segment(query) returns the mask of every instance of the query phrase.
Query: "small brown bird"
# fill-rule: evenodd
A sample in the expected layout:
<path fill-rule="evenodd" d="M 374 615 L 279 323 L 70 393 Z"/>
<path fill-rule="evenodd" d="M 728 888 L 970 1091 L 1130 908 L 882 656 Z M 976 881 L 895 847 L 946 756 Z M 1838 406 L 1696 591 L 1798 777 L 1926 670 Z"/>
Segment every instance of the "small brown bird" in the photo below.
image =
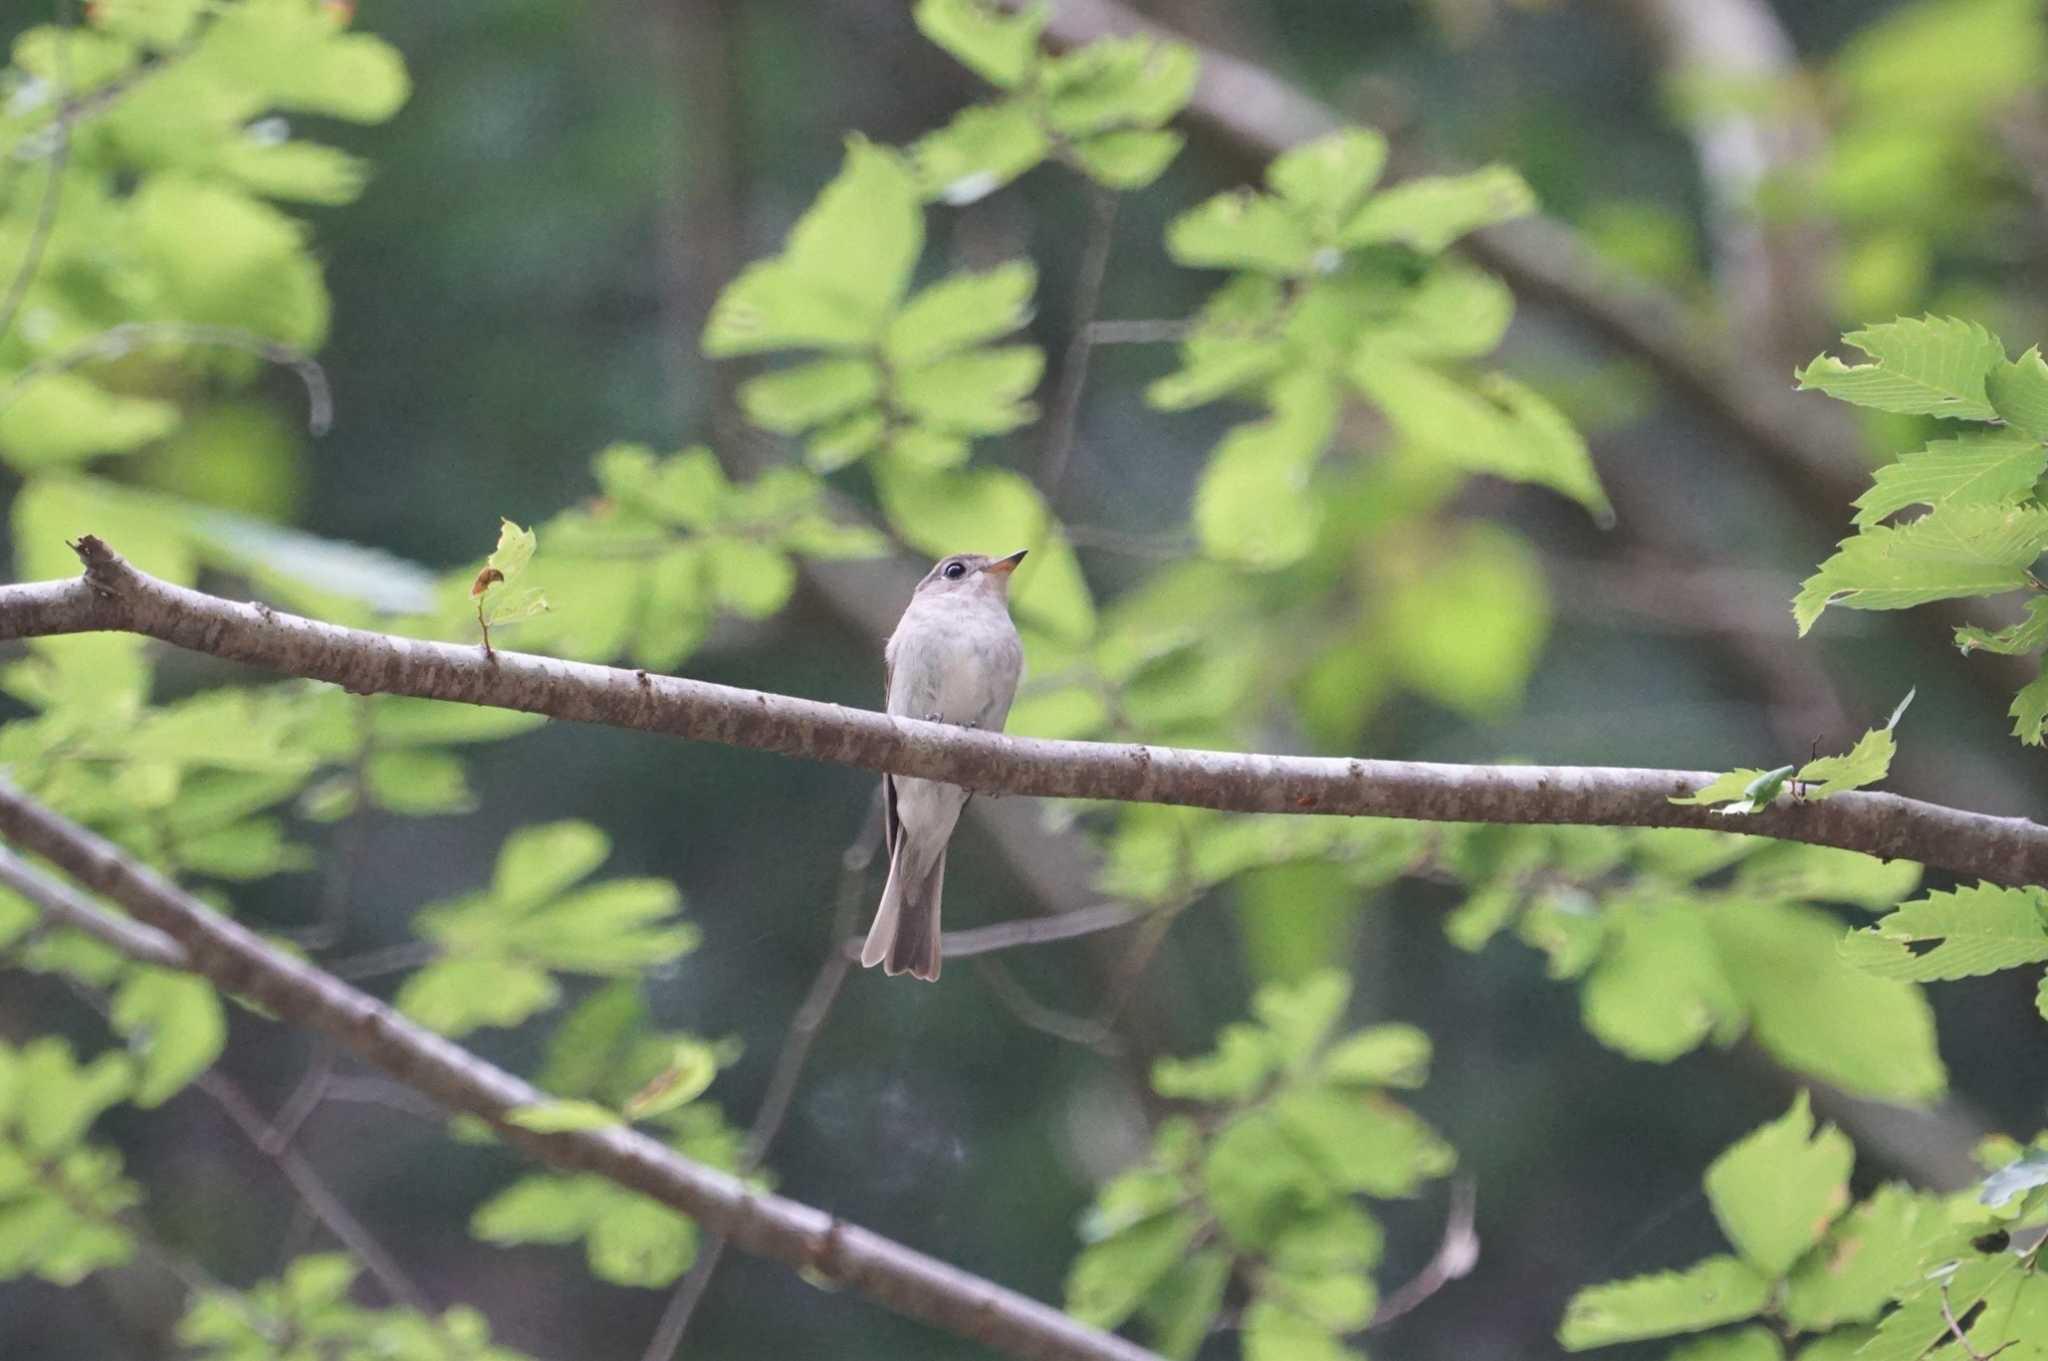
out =
<path fill-rule="evenodd" d="M 1022 646 L 1007 609 L 1010 575 L 1026 554 L 1021 550 L 999 560 L 972 554 L 950 556 L 938 562 L 921 582 L 886 647 L 886 712 L 895 715 L 1001 731 L 1016 692 L 1023 668 Z M 940 972 L 940 905 L 947 844 L 970 794 L 956 785 L 885 774 L 885 842 L 890 874 L 860 958 L 865 967 L 881 964 L 888 975 L 906 972 L 930 982 Z"/>

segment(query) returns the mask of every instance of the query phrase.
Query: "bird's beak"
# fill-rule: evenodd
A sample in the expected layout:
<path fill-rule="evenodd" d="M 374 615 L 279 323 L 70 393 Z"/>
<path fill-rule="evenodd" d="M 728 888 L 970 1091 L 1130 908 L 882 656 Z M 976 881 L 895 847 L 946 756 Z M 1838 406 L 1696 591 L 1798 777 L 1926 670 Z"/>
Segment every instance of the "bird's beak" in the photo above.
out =
<path fill-rule="evenodd" d="M 1028 550 L 1020 550 L 1006 557 L 990 563 L 986 571 L 993 573 L 1006 576 L 1012 573 L 1025 556 Z"/>

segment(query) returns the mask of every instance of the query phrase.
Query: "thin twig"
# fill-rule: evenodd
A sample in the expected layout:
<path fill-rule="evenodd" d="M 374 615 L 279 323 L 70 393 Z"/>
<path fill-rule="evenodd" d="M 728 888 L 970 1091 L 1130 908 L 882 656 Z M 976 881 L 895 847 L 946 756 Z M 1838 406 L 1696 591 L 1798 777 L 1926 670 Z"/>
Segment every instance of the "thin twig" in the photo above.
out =
<path fill-rule="evenodd" d="M 181 969 L 188 967 L 184 949 L 160 932 L 99 906 L 67 883 L 52 876 L 4 847 L 0 847 L 0 883 L 40 908 L 45 917 L 78 930 L 136 960 L 158 966 Z"/>
<path fill-rule="evenodd" d="M 316 437 L 330 432 L 333 418 L 332 390 L 323 366 L 303 350 L 241 328 L 199 323 L 171 322 L 127 322 L 110 327 L 61 353 L 29 364 L 0 393 L 0 410 L 6 409 L 36 380 L 97 361 L 122 358 L 151 343 L 190 344 L 237 350 L 291 371 L 304 387 L 308 403 L 308 429 Z"/>
<path fill-rule="evenodd" d="M 1475 1229 L 1476 1205 L 1476 1180 L 1462 1175 L 1451 1182 L 1449 1208 L 1440 1246 L 1428 1264 L 1412 1278 L 1391 1292 L 1382 1300 L 1367 1327 L 1376 1329 L 1412 1311 L 1448 1284 L 1469 1275 L 1479 1261 L 1480 1241 Z"/>
<path fill-rule="evenodd" d="M 943 934 L 942 956 L 949 959 L 988 954 L 1009 949 L 1068 940 L 1125 926 L 1149 915 L 1143 910 L 1121 902 L 1107 902 L 1087 908 L 1046 917 L 1028 918 Z"/>
<path fill-rule="evenodd" d="M 367 951 L 335 961 L 327 966 L 330 973 L 341 979 L 358 980 L 381 976 L 421 966 L 433 960 L 440 951 L 431 941 L 409 940 Z"/>
<path fill-rule="evenodd" d="M 828 949 L 802 1004 L 794 1015 L 740 1156 L 740 1170 L 744 1174 L 758 1170 L 787 1118 L 808 1056 L 851 970 L 853 955 L 842 949 Z M 643 1361 L 665 1361 L 674 1356 L 722 1261 L 727 1244 L 723 1235 L 711 1234 L 700 1245 L 698 1257 L 675 1290 L 643 1355 Z M 883 800 L 879 784 L 861 830 L 843 852 L 830 941 L 847 939 L 856 923 L 869 867 L 882 840 Z"/>
<path fill-rule="evenodd" d="M 1089 227 L 1078 276 L 1070 321 L 1070 339 L 1062 364 L 1047 433 L 1039 480 L 1040 490 L 1049 500 L 1055 498 L 1069 465 L 1089 365 L 1093 323 L 1100 304 L 1114 233 L 1119 200 L 1114 191 L 1091 184 L 1089 191 Z"/>
<path fill-rule="evenodd" d="M 52 125 L 56 138 L 44 190 L 23 258 L 0 305 L 0 340 L 5 340 L 24 304 L 54 231 L 71 152 L 70 119 L 65 115 L 70 83 L 69 43 L 73 25 L 72 0 L 58 0 L 58 32 L 52 49 L 58 109 Z"/>
<path fill-rule="evenodd" d="M 1195 328 L 1195 323 L 1185 319 L 1124 319 L 1092 322 L 1086 331 L 1092 345 L 1114 345 L 1176 343 L 1187 338 Z"/>
<path fill-rule="evenodd" d="M 195 1083 L 230 1119 L 254 1148 L 275 1164 L 307 1207 L 347 1250 L 366 1266 L 393 1301 L 433 1318 L 437 1313 L 424 1291 L 414 1283 L 392 1255 L 340 1200 L 304 1156 L 280 1142 L 277 1129 L 266 1119 L 239 1085 L 218 1070 L 202 1074 Z"/>
<path fill-rule="evenodd" d="M 1107 1057 L 1117 1057 L 1126 1052 L 1126 1047 L 1105 1020 L 1079 1018 L 1046 1006 L 1035 999 L 995 957 L 984 957 L 976 960 L 977 970 L 992 993 L 1025 1026 L 1063 1041 L 1085 1047 Z"/>
<path fill-rule="evenodd" d="M 1939 1301 L 1943 1319 L 1960 1348 L 1974 1361 L 1989 1361 L 2022 1339 L 2014 1338 L 2001 1344 L 1988 1353 L 1978 1353 L 1953 1311 L 1949 1291 L 1949 1284 L 1945 1281 L 1939 1286 Z"/>

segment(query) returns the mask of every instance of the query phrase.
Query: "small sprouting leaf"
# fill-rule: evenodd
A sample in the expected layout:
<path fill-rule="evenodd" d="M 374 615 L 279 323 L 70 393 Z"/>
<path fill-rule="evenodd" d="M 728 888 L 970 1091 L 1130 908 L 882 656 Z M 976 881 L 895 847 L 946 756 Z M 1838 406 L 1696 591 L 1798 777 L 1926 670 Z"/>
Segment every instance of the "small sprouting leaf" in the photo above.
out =
<path fill-rule="evenodd" d="M 551 608 L 545 592 L 538 588 L 525 588 L 515 593 L 486 602 L 484 609 L 484 621 L 492 627 L 515 624 L 548 612 Z"/>
<path fill-rule="evenodd" d="M 2044 669 L 2042 673 L 2016 693 L 2008 712 L 2013 719 L 2013 735 L 2029 746 L 2042 746 L 2044 732 L 2048 732 L 2048 669 Z"/>
<path fill-rule="evenodd" d="M 1732 1257 L 1717 1255 L 1681 1272 L 1669 1272 L 1612 1282 L 1581 1290 L 1571 1299 L 1558 1333 L 1559 1344 L 1573 1352 L 1620 1342 L 1691 1332 L 1748 1318 L 1765 1306 L 1772 1282 L 1746 1263 Z"/>
<path fill-rule="evenodd" d="M 1724 804 L 1728 806 L 1715 810 L 1722 814 L 1753 814 L 1770 805 L 1781 793 L 1796 767 L 1788 765 L 1765 771 L 1754 768 L 1741 768 L 1724 773 L 1709 784 L 1689 795 L 1670 797 L 1670 803 L 1682 805 Z"/>
<path fill-rule="evenodd" d="M 522 528 L 508 519 L 503 519 L 496 548 L 488 560 L 487 571 L 497 572 L 495 583 L 507 583 L 518 576 L 530 562 L 537 548 L 537 536 L 532 530 Z"/>
<path fill-rule="evenodd" d="M 1883 727 L 1867 731 L 1847 754 L 1817 758 L 1802 766 L 1796 777 L 1805 797 L 1817 800 L 1879 782 L 1888 774 L 1890 763 L 1896 751 L 1895 727 L 1917 692 L 1909 690 Z"/>
<path fill-rule="evenodd" d="M 1949 891 L 1934 891 L 1924 898 L 1904 904 L 1871 927 L 1848 934 L 1842 944 L 1843 957 L 1859 968 L 1881 977 L 1918 981 L 1960 979 L 2048 960 L 2048 890 L 1976 884 Z"/>
<path fill-rule="evenodd" d="M 1828 355 L 1818 357 L 1796 375 L 1802 390 L 1819 390 L 1845 401 L 1885 411 L 1984 421 L 1998 416 L 1986 394 L 1986 376 L 2007 362 L 2002 342 L 1980 325 L 1951 318 L 1901 319 L 1845 335 L 1845 342 L 1868 355 L 1874 363 L 1850 365 Z"/>
<path fill-rule="evenodd" d="M 1848 1137 L 1830 1125 L 1816 1132 L 1807 1095 L 1802 1091 L 1786 1115 L 1758 1129 L 1723 1152 L 1708 1168 L 1704 1185 L 1718 1222 L 1745 1259 L 1770 1277 L 1782 1276 L 1824 1234 L 1829 1224 L 1848 1205 L 1848 1180 L 1855 1154 Z"/>
<path fill-rule="evenodd" d="M 620 1114 L 595 1102 L 580 1099 L 548 1101 L 509 1110 L 504 1117 L 505 1123 L 540 1133 L 560 1133 L 604 1128 L 622 1123 Z"/>

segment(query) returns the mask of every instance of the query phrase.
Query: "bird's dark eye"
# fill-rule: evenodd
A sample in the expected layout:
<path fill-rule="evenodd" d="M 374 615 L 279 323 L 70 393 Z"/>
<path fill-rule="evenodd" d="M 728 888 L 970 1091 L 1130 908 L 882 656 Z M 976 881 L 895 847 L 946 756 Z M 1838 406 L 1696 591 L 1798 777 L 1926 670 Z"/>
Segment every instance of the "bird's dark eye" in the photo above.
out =
<path fill-rule="evenodd" d="M 963 576 L 966 570 L 965 564 L 958 561 L 947 563 L 942 570 L 942 575 L 949 580 L 955 580 Z"/>

